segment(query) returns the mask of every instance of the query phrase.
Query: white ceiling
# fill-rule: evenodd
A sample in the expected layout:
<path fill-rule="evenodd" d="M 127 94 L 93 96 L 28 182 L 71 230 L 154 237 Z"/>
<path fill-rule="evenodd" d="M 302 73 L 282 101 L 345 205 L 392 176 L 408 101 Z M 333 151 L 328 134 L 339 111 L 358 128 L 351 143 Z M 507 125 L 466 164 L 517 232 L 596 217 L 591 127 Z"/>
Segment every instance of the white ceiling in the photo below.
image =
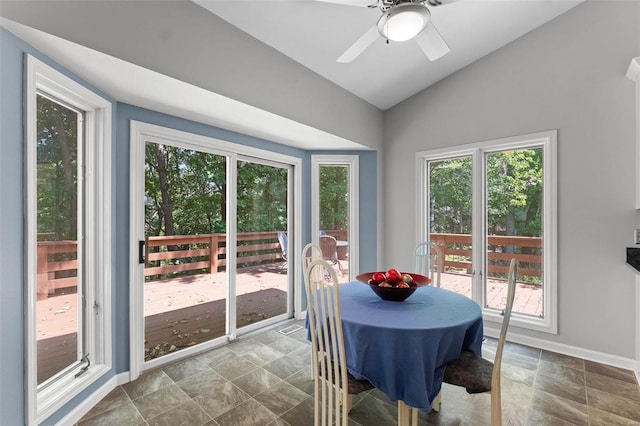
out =
<path fill-rule="evenodd" d="M 337 63 L 336 59 L 377 21 L 382 12 L 377 8 L 358 7 L 310 0 L 264 0 L 260 1 L 238 0 L 192 0 L 221 18 L 359 97 L 383 110 L 391 107 L 574 7 L 584 0 L 461 0 L 453 3 L 431 8 L 432 21 L 452 51 L 435 62 L 430 62 L 414 41 L 388 44 L 381 37 L 351 63 Z"/>

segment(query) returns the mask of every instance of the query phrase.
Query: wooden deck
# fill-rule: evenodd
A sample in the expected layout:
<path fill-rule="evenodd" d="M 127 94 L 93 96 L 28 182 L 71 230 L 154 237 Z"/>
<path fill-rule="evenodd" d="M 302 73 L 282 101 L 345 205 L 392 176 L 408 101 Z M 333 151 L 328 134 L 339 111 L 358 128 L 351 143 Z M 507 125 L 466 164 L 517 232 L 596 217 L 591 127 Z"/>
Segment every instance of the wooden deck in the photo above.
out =
<path fill-rule="evenodd" d="M 223 273 L 192 276 L 153 282 L 145 284 L 145 358 L 150 359 L 224 335 L 226 311 L 225 277 Z M 40 321 L 38 329 L 38 358 L 41 362 L 38 371 L 38 383 L 42 382 L 54 372 L 76 359 L 76 343 L 75 330 L 77 314 L 76 293 L 59 295 L 37 302 Z M 237 275 L 237 328 L 287 312 L 287 274 L 276 265 L 250 268 Z M 540 316 L 542 310 L 542 291 L 540 286 L 518 283 L 514 305 L 514 311 Z M 442 274 L 441 287 L 471 297 L 471 279 L 469 275 Z M 489 306 L 500 306 L 506 298 L 506 281 L 489 280 L 488 295 Z M 343 282 L 347 277 L 340 277 Z"/>

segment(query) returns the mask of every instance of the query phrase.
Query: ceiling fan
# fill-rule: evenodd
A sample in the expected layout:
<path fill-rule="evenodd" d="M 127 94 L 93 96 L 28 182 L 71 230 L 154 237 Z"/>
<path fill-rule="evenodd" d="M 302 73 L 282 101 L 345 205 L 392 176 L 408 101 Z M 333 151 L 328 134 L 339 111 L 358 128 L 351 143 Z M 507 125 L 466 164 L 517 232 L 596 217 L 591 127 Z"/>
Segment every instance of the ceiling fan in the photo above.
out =
<path fill-rule="evenodd" d="M 431 21 L 431 14 L 427 5 L 434 7 L 453 2 L 457 0 L 316 0 L 323 2 L 354 6 L 362 6 L 372 8 L 379 7 L 383 13 L 379 20 L 338 58 L 336 62 L 345 63 L 350 63 L 376 40 L 380 36 L 389 41 L 400 42 L 415 39 L 417 43 L 430 61 L 434 61 L 447 54 L 450 50 L 448 46 Z"/>

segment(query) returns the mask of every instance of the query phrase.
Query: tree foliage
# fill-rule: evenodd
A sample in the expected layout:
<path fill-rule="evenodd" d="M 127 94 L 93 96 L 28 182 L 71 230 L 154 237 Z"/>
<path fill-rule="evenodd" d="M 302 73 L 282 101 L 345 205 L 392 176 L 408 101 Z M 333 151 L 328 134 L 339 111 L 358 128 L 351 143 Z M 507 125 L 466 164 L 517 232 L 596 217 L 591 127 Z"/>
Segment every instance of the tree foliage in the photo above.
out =
<path fill-rule="evenodd" d="M 349 201 L 348 197 L 349 171 L 348 166 L 332 165 L 333 166 L 323 165 L 320 170 L 320 229 L 325 230 L 348 230 L 348 215 Z"/>
<path fill-rule="evenodd" d="M 77 158 L 78 150 L 78 113 L 48 98 L 38 95 L 37 100 L 37 138 L 36 142 L 37 170 L 37 231 L 40 239 L 55 240 L 75 240 L 77 236 L 78 164 Z"/>
<path fill-rule="evenodd" d="M 542 148 L 498 152 L 487 154 L 485 158 L 486 175 L 485 180 L 487 196 L 487 225 L 490 235 L 540 236 L 542 223 Z M 472 233 L 472 160 L 470 156 L 430 162 L 429 178 L 430 182 L 430 232 L 435 233 L 457 233 L 468 234 Z"/>

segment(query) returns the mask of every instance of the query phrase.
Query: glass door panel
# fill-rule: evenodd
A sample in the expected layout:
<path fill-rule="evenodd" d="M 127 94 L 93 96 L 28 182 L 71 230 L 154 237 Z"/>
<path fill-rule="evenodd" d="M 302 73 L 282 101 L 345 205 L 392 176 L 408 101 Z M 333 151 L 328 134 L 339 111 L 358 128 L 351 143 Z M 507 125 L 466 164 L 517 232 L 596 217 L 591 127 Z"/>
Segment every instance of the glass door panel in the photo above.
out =
<path fill-rule="evenodd" d="M 509 261 L 514 257 L 518 260 L 517 297 L 513 307 L 514 312 L 538 316 L 542 316 L 543 300 L 543 259 L 542 255 L 543 205 L 543 172 L 542 161 L 543 147 L 496 152 L 485 154 L 485 162 L 487 237 L 486 235 L 487 259 L 484 300 L 487 308 L 504 309 L 507 289 L 507 276 Z"/>
<path fill-rule="evenodd" d="M 472 156 L 467 156 L 453 158 L 428 161 L 428 176 L 429 212 L 428 223 L 429 239 L 439 246 L 444 259 L 440 286 L 472 298 L 472 275 L 473 271 L 472 254 Z"/>
<path fill-rule="evenodd" d="M 289 290 L 290 272 L 294 270 L 289 262 L 289 243 L 292 239 L 289 233 L 289 191 L 290 167 L 244 160 L 238 160 L 237 166 L 237 261 L 235 293 L 236 291 L 236 327 L 241 328 L 262 321 L 290 313 Z"/>
<path fill-rule="evenodd" d="M 336 270 L 339 282 L 349 282 L 349 237 L 350 189 L 350 169 L 348 165 L 339 165 L 319 164 L 319 243 L 324 259 L 330 262 Z"/>
<path fill-rule="evenodd" d="M 84 311 L 82 302 L 83 278 L 81 271 L 83 261 L 82 246 L 78 246 L 78 237 L 82 229 L 82 180 L 79 174 L 82 162 L 81 143 L 81 115 L 51 99 L 37 95 L 37 168 L 36 172 L 37 214 L 36 220 L 37 232 L 37 291 L 36 314 L 37 340 L 37 382 L 38 386 L 80 361 L 84 354 L 83 343 L 83 328 Z"/>
<path fill-rule="evenodd" d="M 226 242 L 227 202 L 226 184 L 227 178 L 225 156 L 146 141 L 145 148 L 145 236 L 146 242 L 144 300 L 145 362 L 225 335 L 227 327 L 226 318 L 227 280 L 224 255 Z"/>

